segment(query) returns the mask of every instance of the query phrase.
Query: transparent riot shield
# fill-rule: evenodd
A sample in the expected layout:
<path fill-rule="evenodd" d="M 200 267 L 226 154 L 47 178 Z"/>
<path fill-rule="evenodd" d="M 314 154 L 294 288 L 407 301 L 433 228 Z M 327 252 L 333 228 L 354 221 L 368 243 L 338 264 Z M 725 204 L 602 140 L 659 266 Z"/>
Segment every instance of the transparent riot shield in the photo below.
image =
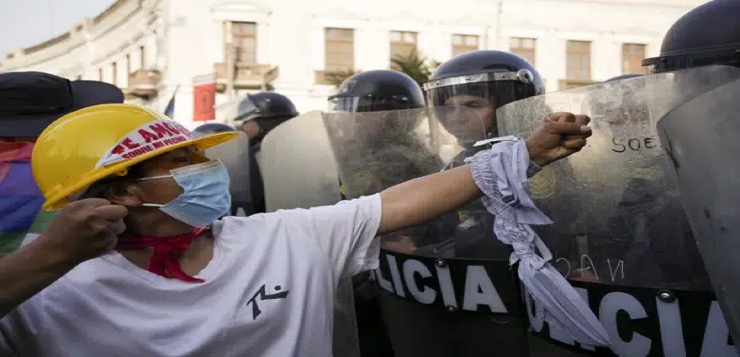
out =
<path fill-rule="evenodd" d="M 509 268 L 509 247 L 499 242 L 492 232 L 493 218 L 478 201 L 459 210 L 420 225 L 382 237 L 380 265 L 374 274 L 380 288 L 379 299 L 395 356 L 480 356 L 496 354 L 508 356 L 521 356 L 526 354 L 524 307 L 521 301 L 515 271 Z M 483 120 L 472 109 L 451 106 L 397 111 L 360 113 L 334 112 L 325 114 L 326 125 L 337 164 L 344 194 L 351 198 L 372 194 L 405 181 L 462 165 L 464 159 L 485 148 L 473 148 L 472 143 L 485 138 L 486 130 Z"/>
<path fill-rule="evenodd" d="M 529 180 L 535 203 L 555 222 L 552 226 L 535 228 L 554 254 L 553 264 L 584 296 L 610 335 L 611 349 L 607 351 L 579 345 L 556 327 L 543 323 L 532 300 L 525 294 L 533 338 L 529 340 L 531 354 L 554 356 L 586 353 L 613 354 L 622 356 L 699 355 L 727 356 L 736 354 L 681 205 L 677 187 L 670 163 L 660 146 L 656 130 L 657 121 L 676 106 L 740 76 L 740 68 L 711 66 L 684 71 L 682 76 L 667 73 L 611 82 L 538 96 L 509 104 L 496 111 L 500 135 L 527 136 L 549 113 L 561 111 L 586 114 L 592 118 L 593 135 L 582 152 L 550 165 Z"/>
<path fill-rule="evenodd" d="M 706 267 L 740 355 L 740 265 L 737 260 L 740 249 L 740 238 L 734 234 L 736 229 L 740 231 L 740 168 L 740 141 L 738 137 L 740 130 L 740 100 L 740 79 L 713 90 L 681 105 L 662 118 L 657 125 L 661 144 L 671 160 L 677 176 L 683 204 Z"/>
<path fill-rule="evenodd" d="M 213 147 L 205 151 L 205 155 L 212 159 L 217 158 L 221 160 L 228 171 L 230 179 L 230 191 L 232 199 L 232 208 L 230 214 L 233 216 L 247 216 L 253 214 L 254 210 L 250 187 L 250 166 L 251 156 L 249 139 L 245 133 L 241 132 L 238 137 L 228 142 Z"/>
<path fill-rule="evenodd" d="M 280 209 L 305 208 L 336 203 L 340 200 L 338 175 L 320 111 L 314 111 L 299 116 L 279 125 L 263 138 L 261 145 L 261 170 L 264 181 L 267 211 L 273 211 Z"/>
<path fill-rule="evenodd" d="M 260 169 L 263 179 L 267 213 L 281 209 L 306 208 L 337 203 L 341 200 L 339 188 L 339 177 L 320 110 L 301 115 L 281 124 L 267 134 L 261 144 Z M 347 278 L 339 281 L 335 298 L 333 342 L 334 356 L 359 356 L 359 346 L 355 316 L 352 284 L 351 279 Z"/>

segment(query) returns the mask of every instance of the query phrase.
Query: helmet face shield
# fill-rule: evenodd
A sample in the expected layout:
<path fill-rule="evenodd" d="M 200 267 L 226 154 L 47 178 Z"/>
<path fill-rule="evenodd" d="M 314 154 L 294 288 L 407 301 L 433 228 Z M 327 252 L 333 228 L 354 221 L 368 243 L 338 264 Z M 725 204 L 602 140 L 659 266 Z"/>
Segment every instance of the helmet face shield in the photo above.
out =
<path fill-rule="evenodd" d="M 391 70 L 372 70 L 358 73 L 344 80 L 338 89 L 338 93 L 328 97 L 328 111 L 355 112 L 368 112 L 401 110 L 424 107 L 423 93 L 419 84 L 406 74 Z"/>
<path fill-rule="evenodd" d="M 237 121 L 249 120 L 259 115 L 260 109 L 248 94 L 247 96 L 239 101 L 237 110 L 234 116 L 236 122 Z"/>
<path fill-rule="evenodd" d="M 328 101 L 328 112 L 334 112 L 336 111 L 341 112 L 356 112 L 359 105 L 359 97 L 330 97 Z"/>
<path fill-rule="evenodd" d="M 495 116 L 495 111 L 499 107 L 520 99 L 536 95 L 535 87 L 532 83 L 533 76 L 528 69 L 516 72 L 493 72 L 440 79 L 428 82 L 424 86 L 427 105 L 435 107 L 442 106 L 459 106 L 466 107 L 477 113 L 485 127 L 483 132 L 495 134 L 497 130 Z M 442 122 L 446 129 L 453 133 L 459 132 L 461 135 L 469 129 L 473 129 L 459 126 L 463 123 L 454 124 Z M 480 127 L 474 128 L 479 133 Z"/>
<path fill-rule="evenodd" d="M 740 44 L 734 44 L 710 51 L 694 52 L 662 56 L 644 59 L 642 63 L 645 70 L 645 74 L 655 74 L 711 65 L 725 65 L 740 66 Z"/>
<path fill-rule="evenodd" d="M 252 119 L 258 115 L 260 111 L 255 102 L 252 100 L 251 95 L 243 95 L 245 96 L 238 97 L 218 105 L 216 109 L 220 119 L 227 122 L 234 121 L 240 121 Z"/>
<path fill-rule="evenodd" d="M 291 118 L 298 115 L 294 105 L 288 98 L 280 94 L 273 92 L 260 92 L 253 94 L 249 94 L 239 97 L 233 99 L 217 106 L 217 115 L 222 121 L 229 122 L 235 122 L 251 120 L 259 118 L 265 118 L 284 117 Z"/>
<path fill-rule="evenodd" d="M 329 98 L 329 111 L 360 112 L 371 112 L 382 111 L 401 110 L 415 108 L 410 103 L 409 98 L 405 96 L 396 96 L 384 97 L 369 95 L 364 96 L 335 96 Z"/>

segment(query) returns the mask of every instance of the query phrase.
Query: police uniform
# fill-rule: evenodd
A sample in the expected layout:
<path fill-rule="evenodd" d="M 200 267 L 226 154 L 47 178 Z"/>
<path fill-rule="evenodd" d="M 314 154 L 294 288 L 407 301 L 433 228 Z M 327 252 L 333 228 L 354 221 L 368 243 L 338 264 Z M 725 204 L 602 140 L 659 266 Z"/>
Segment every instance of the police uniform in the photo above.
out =
<path fill-rule="evenodd" d="M 438 157 L 429 151 L 413 133 L 416 116 L 404 117 L 398 110 L 423 108 L 423 95 L 420 86 L 406 75 L 396 71 L 377 70 L 363 72 L 349 77 L 340 85 L 338 93 L 328 98 L 329 109 L 333 111 L 355 113 L 355 117 L 348 114 L 347 135 L 334 138 L 345 151 L 336 153 L 340 171 L 340 190 L 343 198 L 353 198 L 373 194 L 416 177 L 420 177 L 438 171 L 442 164 Z M 389 356 L 394 354 L 378 301 L 378 287 L 369 272 L 353 276 L 353 281 L 361 356 Z M 416 241 L 425 239 L 430 233 L 429 225 L 421 225 L 382 237 L 384 242 L 410 237 Z M 370 128 L 365 125 L 367 119 L 381 123 L 381 128 Z M 362 161 L 353 161 L 358 157 L 363 157 Z M 379 111 L 385 114 L 374 114 Z"/>
<path fill-rule="evenodd" d="M 479 356 L 494 350 L 503 355 L 522 356 L 527 354 L 527 339 L 525 314 L 516 274 L 509 266 L 510 247 L 498 241 L 493 232 L 494 218 L 478 200 L 452 213 L 428 223 L 433 233 L 412 253 L 417 261 L 432 265 L 429 271 L 437 272 L 440 286 L 433 288 L 442 290 L 443 272 L 449 271 L 449 284 L 455 288 L 458 301 L 464 301 L 477 292 L 480 299 L 491 299 L 496 293 L 507 309 L 503 311 L 480 305 L 468 311 L 457 311 L 461 306 L 449 306 L 447 301 L 426 305 L 410 299 L 399 301 L 398 294 L 380 294 L 384 308 L 394 313 L 388 319 L 397 356 Z M 456 140 L 462 151 L 439 169 L 446 170 L 463 165 L 466 157 L 472 156 L 481 149 L 473 146 L 476 141 L 497 136 L 494 113 L 497 107 L 545 92 L 542 79 L 532 65 L 520 57 L 510 53 L 486 50 L 467 53 L 456 57 L 438 67 L 423 87 L 427 106 L 433 107 L 442 128 Z M 468 288 L 475 271 L 486 273 L 479 276 L 497 291 L 483 294 Z"/>
<path fill-rule="evenodd" d="M 247 121 L 256 121 L 261 131 L 256 136 L 250 139 L 252 146 L 250 152 L 251 154 L 249 159 L 250 171 L 250 187 L 254 208 L 254 213 L 261 213 L 266 212 L 264 190 L 264 184 L 260 172 L 258 162 L 260 154 L 260 147 L 261 141 L 268 132 L 284 122 L 298 115 L 295 105 L 286 96 L 273 92 L 261 92 L 253 94 L 249 94 L 235 101 L 237 109 L 233 116 L 239 128 Z"/>

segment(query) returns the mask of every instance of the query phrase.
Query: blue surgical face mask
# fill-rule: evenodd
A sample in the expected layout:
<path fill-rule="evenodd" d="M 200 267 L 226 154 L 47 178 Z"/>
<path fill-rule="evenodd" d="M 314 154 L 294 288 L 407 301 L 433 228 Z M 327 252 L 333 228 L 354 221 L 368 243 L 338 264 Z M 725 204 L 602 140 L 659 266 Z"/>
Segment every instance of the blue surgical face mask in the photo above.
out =
<path fill-rule="evenodd" d="M 229 191 L 229 174 L 219 159 L 172 170 L 170 175 L 154 176 L 140 179 L 138 181 L 167 178 L 172 178 L 183 188 L 183 193 L 167 204 L 146 203 L 142 206 L 156 207 L 174 218 L 194 227 L 202 228 L 207 226 L 230 211 L 231 203 L 231 197 Z"/>

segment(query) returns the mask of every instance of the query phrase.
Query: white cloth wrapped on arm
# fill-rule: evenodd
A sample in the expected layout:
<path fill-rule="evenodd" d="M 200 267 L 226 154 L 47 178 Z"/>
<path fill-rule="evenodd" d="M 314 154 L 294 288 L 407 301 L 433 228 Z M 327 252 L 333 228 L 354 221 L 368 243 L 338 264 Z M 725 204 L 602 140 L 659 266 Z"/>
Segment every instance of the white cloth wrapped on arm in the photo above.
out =
<path fill-rule="evenodd" d="M 532 173 L 528 152 L 524 140 L 512 136 L 490 140 L 499 142 L 490 148 L 464 160 L 470 165 L 473 178 L 484 195 L 482 201 L 487 210 L 495 216 L 494 233 L 501 242 L 512 246 L 513 250 L 510 259 L 510 265 L 519 262 L 518 275 L 527 292 L 535 299 L 537 311 L 536 318 L 547 322 L 552 326 L 565 330 L 579 343 L 592 346 L 609 346 L 608 333 L 583 299 L 568 282 L 549 262 L 552 258 L 551 252 L 530 226 L 552 224 L 551 220 L 535 206 L 530 197 L 530 191 L 527 181 L 528 173 Z"/>

